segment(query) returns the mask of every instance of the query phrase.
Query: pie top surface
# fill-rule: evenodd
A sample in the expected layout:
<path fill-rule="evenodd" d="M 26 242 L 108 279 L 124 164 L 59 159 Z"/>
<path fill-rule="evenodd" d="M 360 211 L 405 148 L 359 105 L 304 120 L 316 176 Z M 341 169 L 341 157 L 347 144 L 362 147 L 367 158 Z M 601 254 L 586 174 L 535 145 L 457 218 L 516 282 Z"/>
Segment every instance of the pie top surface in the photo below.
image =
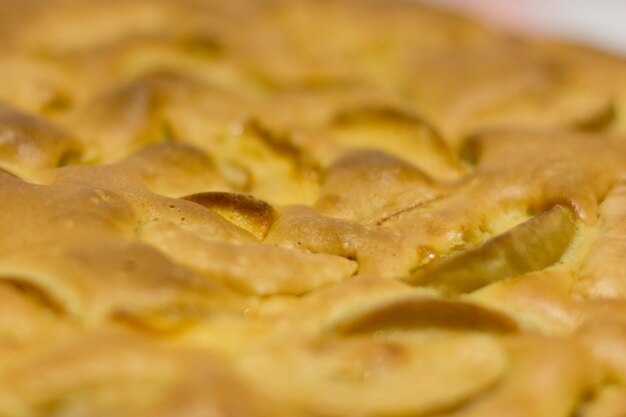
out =
<path fill-rule="evenodd" d="M 0 386 L 0 416 L 15 417 L 266 417 L 624 417 L 626 400 L 626 61 L 594 50 L 557 41 L 514 38 L 455 15 L 411 3 L 362 0 L 109 0 L 0 1 Z"/>

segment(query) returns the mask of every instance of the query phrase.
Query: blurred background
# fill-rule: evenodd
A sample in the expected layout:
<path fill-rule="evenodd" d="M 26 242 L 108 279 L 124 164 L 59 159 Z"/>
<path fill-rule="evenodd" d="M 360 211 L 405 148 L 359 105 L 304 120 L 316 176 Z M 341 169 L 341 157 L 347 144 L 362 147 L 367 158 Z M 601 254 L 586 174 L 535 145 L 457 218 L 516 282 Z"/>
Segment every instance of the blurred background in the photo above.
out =
<path fill-rule="evenodd" d="M 626 56 L 626 0 L 424 0 L 424 2 L 451 9 L 465 12 L 478 17 L 494 25 L 526 33 L 558 36 L 601 47 Z"/>

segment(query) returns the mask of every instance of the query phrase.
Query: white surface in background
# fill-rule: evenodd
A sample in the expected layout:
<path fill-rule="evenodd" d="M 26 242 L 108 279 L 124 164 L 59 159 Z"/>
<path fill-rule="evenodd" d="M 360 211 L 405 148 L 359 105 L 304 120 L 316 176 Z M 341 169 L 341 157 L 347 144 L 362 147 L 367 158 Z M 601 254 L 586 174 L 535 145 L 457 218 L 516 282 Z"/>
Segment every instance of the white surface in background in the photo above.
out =
<path fill-rule="evenodd" d="M 626 55 L 626 0 L 423 0 L 428 3 L 464 11 L 483 19 L 492 24 L 514 30 L 539 34 L 554 35 L 595 45 Z"/>

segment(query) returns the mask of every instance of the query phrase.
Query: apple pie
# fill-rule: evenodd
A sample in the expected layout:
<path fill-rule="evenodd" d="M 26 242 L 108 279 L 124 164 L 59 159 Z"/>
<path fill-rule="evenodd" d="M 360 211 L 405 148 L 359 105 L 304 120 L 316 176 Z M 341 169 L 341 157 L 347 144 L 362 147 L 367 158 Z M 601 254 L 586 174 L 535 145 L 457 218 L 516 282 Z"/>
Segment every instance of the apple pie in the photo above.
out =
<path fill-rule="evenodd" d="M 451 13 L 411 2 L 372 0 L 1 0 L 0 13 L 0 417 L 624 417 L 626 412 L 626 59 L 559 40 L 514 37 Z"/>

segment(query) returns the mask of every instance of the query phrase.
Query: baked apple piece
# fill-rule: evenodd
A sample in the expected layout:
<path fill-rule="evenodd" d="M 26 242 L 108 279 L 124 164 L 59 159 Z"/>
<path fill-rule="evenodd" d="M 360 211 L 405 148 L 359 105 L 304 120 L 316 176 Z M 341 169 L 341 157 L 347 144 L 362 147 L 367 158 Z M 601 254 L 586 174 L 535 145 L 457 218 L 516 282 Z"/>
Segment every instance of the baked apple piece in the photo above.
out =
<path fill-rule="evenodd" d="M 431 286 L 446 294 L 451 295 L 470 292 L 497 281 L 529 272 L 546 268 L 559 260 L 567 249 L 576 231 L 576 224 L 569 210 L 561 206 L 557 205 L 500 235 L 496 236 L 477 246 L 431 262 L 408 277 L 407 281 L 415 285 Z"/>

